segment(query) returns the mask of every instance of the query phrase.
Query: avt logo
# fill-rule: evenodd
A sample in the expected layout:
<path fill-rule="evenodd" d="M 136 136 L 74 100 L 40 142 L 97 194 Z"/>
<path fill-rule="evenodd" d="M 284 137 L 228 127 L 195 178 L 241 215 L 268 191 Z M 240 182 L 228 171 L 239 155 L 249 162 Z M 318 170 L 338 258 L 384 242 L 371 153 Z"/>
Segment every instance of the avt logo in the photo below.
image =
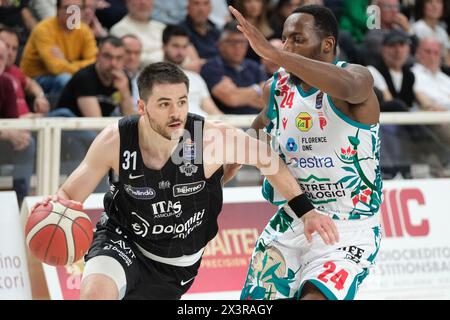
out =
<path fill-rule="evenodd" d="M 413 237 L 426 236 L 430 233 L 429 219 L 422 219 L 417 223 L 413 223 L 411 217 L 411 213 L 409 209 L 409 204 L 421 205 L 425 205 L 425 200 L 422 192 L 418 189 L 396 189 L 383 191 L 385 199 L 381 206 L 381 213 L 382 223 L 384 230 L 384 235 L 387 237 L 403 237 L 406 235 Z"/>
<path fill-rule="evenodd" d="M 201 191 L 204 187 L 206 183 L 205 181 L 200 181 L 196 182 L 183 184 L 174 185 L 173 189 L 173 193 L 174 197 L 185 196 L 195 194 Z"/>

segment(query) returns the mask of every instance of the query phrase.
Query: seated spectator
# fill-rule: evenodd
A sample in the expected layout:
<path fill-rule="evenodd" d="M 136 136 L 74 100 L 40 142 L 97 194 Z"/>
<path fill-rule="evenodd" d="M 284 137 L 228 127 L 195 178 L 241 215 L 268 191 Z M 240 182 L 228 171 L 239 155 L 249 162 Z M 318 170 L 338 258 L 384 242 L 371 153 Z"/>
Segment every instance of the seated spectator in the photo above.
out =
<path fill-rule="evenodd" d="M 416 12 L 415 17 L 417 21 L 412 26 L 412 30 L 416 36 L 420 39 L 428 37 L 434 37 L 440 42 L 441 46 L 443 61 L 447 66 L 450 66 L 450 43 L 449 36 L 444 28 L 440 24 L 442 18 L 444 13 L 444 4 L 443 0 L 416 0 Z"/>
<path fill-rule="evenodd" d="M 128 12 L 126 5 L 125 0 L 98 0 L 97 6 L 96 15 L 98 19 L 102 26 L 109 30 L 110 30 L 112 26 L 119 22 Z"/>
<path fill-rule="evenodd" d="M 235 8 L 241 12 L 244 17 L 251 23 L 258 28 L 258 29 L 268 40 L 274 33 L 268 22 L 267 11 L 267 0 L 235 0 L 234 2 Z M 246 58 L 254 60 L 260 63 L 260 58 L 258 54 L 249 46 L 247 53 Z"/>
<path fill-rule="evenodd" d="M 163 0 L 154 0 L 154 5 L 151 18 L 164 24 L 169 24 L 176 25 L 182 22 L 182 21 L 186 15 L 186 8 L 188 0 L 169 0 L 171 1 Z"/>
<path fill-rule="evenodd" d="M 18 109 L 18 116 L 22 118 L 24 117 L 31 118 L 40 117 L 49 111 L 50 107 L 49 103 L 45 95 L 43 90 L 36 81 L 24 75 L 20 69 L 14 63 L 16 60 L 19 43 L 18 35 L 11 28 L 0 28 L 0 40 L 2 40 L 8 49 L 8 56 L 6 64 L 5 75 L 10 77 L 13 85 L 17 100 L 16 102 Z M 33 99 L 33 103 L 32 108 L 30 108 L 26 99 L 26 94 Z"/>
<path fill-rule="evenodd" d="M 22 48 L 26 42 L 30 33 L 36 25 L 37 21 L 28 6 L 29 0 L 22 0 L 8 1 L 2 0 L 4 1 L 0 1 L 0 23 L 4 25 L 12 28 L 19 34 L 20 46 Z"/>
<path fill-rule="evenodd" d="M 166 25 L 154 20 L 150 20 L 153 4 L 152 0 L 128 0 L 127 2 L 128 14 L 121 20 L 111 28 L 110 33 L 119 38 L 125 35 L 130 34 L 136 35 L 140 39 L 143 46 L 141 61 L 143 66 L 151 63 L 158 62 L 163 60 L 162 41 L 162 32 Z"/>
<path fill-rule="evenodd" d="M 97 52 L 96 42 L 93 34 L 89 27 L 82 22 L 79 27 L 75 27 L 68 23 L 70 15 L 66 9 L 71 5 L 75 5 L 82 6 L 83 0 L 57 0 L 57 16 L 46 19 L 40 22 L 35 28 L 30 36 L 25 48 L 20 66 L 23 72 L 29 77 L 33 78 L 39 83 L 46 93 L 57 96 L 73 74 L 85 66 L 94 62 Z"/>
<path fill-rule="evenodd" d="M 189 112 L 195 113 L 204 116 L 207 114 L 223 114 L 217 107 L 211 97 L 205 82 L 200 75 L 188 70 L 183 70 L 189 78 L 189 93 L 188 98 L 189 108 Z M 189 36 L 185 29 L 179 26 L 170 25 L 166 27 L 163 33 L 163 43 L 164 57 L 165 61 L 171 62 L 181 67 L 183 61 L 185 60 L 188 53 L 189 41 Z"/>
<path fill-rule="evenodd" d="M 121 115 L 129 115 L 134 113 L 130 82 L 124 70 L 125 49 L 121 40 L 112 36 L 103 39 L 99 46 L 99 53 L 96 63 L 85 67 L 75 74 L 64 89 L 58 103 L 57 108 L 50 116 L 103 117 Z M 62 131 L 62 165 L 64 173 L 73 171 L 83 158 L 90 145 L 97 135 L 96 131 Z M 98 188 L 97 192 L 102 191 L 106 188 L 106 181 Z"/>
<path fill-rule="evenodd" d="M 140 73 L 141 67 L 140 69 L 141 62 L 142 44 L 138 37 L 131 35 L 126 35 L 121 38 L 124 45 L 125 51 L 125 56 L 124 67 L 127 74 L 129 78 L 131 83 L 133 102 L 133 108 L 136 113 L 137 110 L 137 102 L 139 98 L 139 94 L 138 90 L 137 79 Z"/>
<path fill-rule="evenodd" d="M 99 54 L 95 63 L 84 68 L 75 74 L 64 89 L 58 102 L 57 108 L 68 108 L 76 117 L 95 117 L 110 116 L 116 109 L 120 109 L 120 114 L 125 115 L 133 114 L 133 105 L 131 93 L 131 86 L 124 69 L 125 51 L 122 40 L 112 36 L 103 39 L 99 46 Z"/>
<path fill-rule="evenodd" d="M 357 43 L 361 43 L 367 30 L 367 8 L 369 4 L 369 0 L 359 1 L 343 0 L 343 8 L 342 15 L 340 19 L 340 28 L 350 33 L 353 39 Z"/>
<path fill-rule="evenodd" d="M 408 18 L 400 12 L 400 5 L 399 0 L 373 0 L 371 4 L 376 5 L 380 8 L 380 28 L 369 29 L 365 36 L 362 47 L 363 48 L 364 64 L 367 65 L 376 65 L 382 60 L 381 55 L 381 50 L 384 37 L 393 29 L 399 29 L 407 33 L 410 33 L 411 29 Z M 413 46 L 416 42 L 416 38 L 412 35 L 410 39 Z"/>
<path fill-rule="evenodd" d="M 99 40 L 104 37 L 108 36 L 108 31 L 102 26 L 95 14 L 96 10 L 96 7 L 99 0 L 84 0 L 84 5 L 82 8 L 82 18 L 83 22 L 87 24 L 91 29 L 96 39 Z"/>
<path fill-rule="evenodd" d="M 419 98 L 415 91 L 415 77 L 407 63 L 410 52 L 410 40 L 409 35 L 400 30 L 394 29 L 383 39 L 382 60 L 375 68 L 369 67 L 374 79 L 374 86 L 383 93 L 383 99 L 380 104 L 382 111 L 411 111 L 414 101 L 420 102 Z M 410 175 L 411 167 L 416 164 L 429 164 L 435 175 L 443 168 L 435 151 L 446 148 L 428 126 L 382 125 L 380 134 L 389 138 L 383 139 L 382 150 L 382 169 L 384 173 L 389 172 L 391 178 L 400 172 L 404 177 Z"/>
<path fill-rule="evenodd" d="M 188 2 L 186 19 L 180 25 L 187 30 L 191 42 L 195 48 L 200 58 L 207 59 L 214 57 L 218 54 L 217 42 L 220 36 L 220 32 L 212 22 L 208 18 L 211 11 L 211 4 L 210 0 L 189 0 Z"/>
<path fill-rule="evenodd" d="M 285 20 L 286 20 L 289 15 L 298 7 L 304 5 L 303 0 L 279 0 L 273 11 L 269 15 L 269 22 L 271 27 L 274 32 L 273 37 L 276 38 L 281 39 Z"/>
<path fill-rule="evenodd" d="M 420 41 L 416 54 L 416 60 L 417 62 L 412 69 L 416 80 L 414 90 L 425 101 L 421 103 L 421 107 L 425 110 L 436 111 L 450 111 L 450 77 L 440 70 L 441 54 L 441 44 L 436 38 L 425 38 Z"/>
<path fill-rule="evenodd" d="M 24 197 L 28 195 L 30 186 L 30 179 L 33 173 L 35 158 L 35 142 L 29 131 L 24 130 L 4 129 L 0 127 L 0 164 L 14 164 L 13 174 L 13 189 L 16 193 L 20 204 Z M 4 75 L 8 53 L 5 43 L 0 39 L 0 118 L 18 118 L 17 100 L 11 79 Z"/>
<path fill-rule="evenodd" d="M 416 78 L 414 90 L 420 103 L 421 109 L 429 111 L 450 111 L 450 77 L 440 70 L 441 54 L 441 44 L 436 38 L 425 38 L 420 41 L 416 54 L 416 58 L 417 62 L 412 69 Z M 450 145 L 450 124 L 436 125 L 432 128 L 440 139 L 441 138 L 446 145 Z"/>
<path fill-rule="evenodd" d="M 251 60 L 245 59 L 248 46 L 248 42 L 245 36 L 238 30 L 236 20 L 226 24 L 219 40 L 219 55 L 209 60 L 203 67 L 201 73 L 206 82 L 216 104 L 222 112 L 232 114 L 254 114 L 259 113 L 264 105 L 262 98 L 262 86 L 266 77 L 259 64 Z"/>

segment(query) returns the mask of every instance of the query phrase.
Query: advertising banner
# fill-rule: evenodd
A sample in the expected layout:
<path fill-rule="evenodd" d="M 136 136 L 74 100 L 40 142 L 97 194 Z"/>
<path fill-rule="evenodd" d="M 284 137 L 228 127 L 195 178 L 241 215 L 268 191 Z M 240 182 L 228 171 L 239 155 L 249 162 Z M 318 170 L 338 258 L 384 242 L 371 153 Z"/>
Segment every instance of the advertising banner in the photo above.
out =
<path fill-rule="evenodd" d="M 15 192 L 0 192 L 0 201 L 2 208 L 0 215 L 0 300 L 30 300 L 32 297 L 28 271 L 24 238 L 24 234 L 20 218 L 17 198 Z"/>
<path fill-rule="evenodd" d="M 381 210 L 383 236 L 375 267 L 360 288 L 357 299 L 450 299 L 450 211 L 445 200 L 450 194 L 450 179 L 424 180 L 387 181 L 384 185 L 384 200 Z M 201 267 L 193 285 L 183 299 L 238 299 L 247 271 L 248 265 L 255 241 L 275 211 L 274 207 L 265 202 L 258 187 L 224 188 L 224 208 L 219 217 L 219 233 L 208 245 L 205 251 Z M 70 266 L 56 268 L 44 265 L 47 280 L 52 299 L 77 299 L 83 264 L 80 262 Z M 102 195 L 92 195 L 85 204 L 85 209 L 95 223 L 98 220 L 102 209 Z"/>

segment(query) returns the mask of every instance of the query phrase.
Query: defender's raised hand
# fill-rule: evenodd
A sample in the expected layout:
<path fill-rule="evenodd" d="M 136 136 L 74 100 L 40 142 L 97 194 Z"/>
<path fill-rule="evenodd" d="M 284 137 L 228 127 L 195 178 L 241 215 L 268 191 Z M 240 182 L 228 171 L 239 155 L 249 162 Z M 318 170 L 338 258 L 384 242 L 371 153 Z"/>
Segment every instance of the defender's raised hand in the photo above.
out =
<path fill-rule="evenodd" d="M 229 5 L 229 9 L 232 14 L 237 20 L 239 24 L 238 29 L 245 35 L 254 51 L 261 57 L 270 60 L 274 60 L 279 51 L 274 46 L 270 44 L 259 30 L 245 19 L 241 13 L 233 7 Z"/>

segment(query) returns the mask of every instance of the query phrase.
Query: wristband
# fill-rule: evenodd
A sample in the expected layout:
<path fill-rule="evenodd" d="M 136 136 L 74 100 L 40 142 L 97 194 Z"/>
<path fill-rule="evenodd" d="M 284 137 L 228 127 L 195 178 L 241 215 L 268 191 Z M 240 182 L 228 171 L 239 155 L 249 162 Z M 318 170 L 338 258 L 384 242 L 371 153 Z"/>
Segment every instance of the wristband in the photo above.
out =
<path fill-rule="evenodd" d="M 314 205 L 311 203 L 307 196 L 303 193 L 295 197 L 288 202 L 289 207 L 294 211 L 298 218 L 301 218 L 303 215 L 312 210 L 315 209 Z"/>

